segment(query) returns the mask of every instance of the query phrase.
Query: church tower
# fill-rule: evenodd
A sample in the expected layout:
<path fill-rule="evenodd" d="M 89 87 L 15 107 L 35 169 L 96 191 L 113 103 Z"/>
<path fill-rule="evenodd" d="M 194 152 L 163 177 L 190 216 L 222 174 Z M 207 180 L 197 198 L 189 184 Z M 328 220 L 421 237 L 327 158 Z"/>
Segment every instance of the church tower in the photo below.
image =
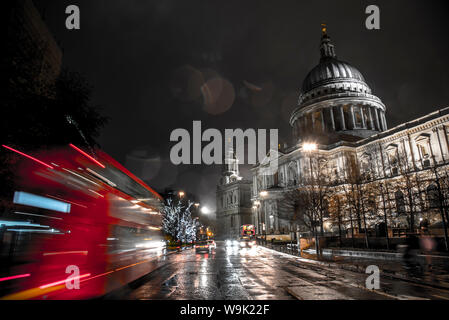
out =
<path fill-rule="evenodd" d="M 220 180 L 220 184 L 228 184 L 233 182 L 242 180 L 242 178 L 239 174 L 239 161 L 236 157 L 233 147 L 230 145 L 227 150 L 224 156 L 223 163 L 222 175 Z"/>
<path fill-rule="evenodd" d="M 217 186 L 216 197 L 216 208 L 218 224 L 218 230 L 217 237 L 223 239 L 238 239 L 240 227 L 245 224 L 252 224 L 251 193 L 250 195 L 251 182 L 243 179 L 240 175 L 239 170 L 239 162 L 232 146 L 227 146 L 227 150 L 224 155 L 223 168 L 219 182 Z"/>

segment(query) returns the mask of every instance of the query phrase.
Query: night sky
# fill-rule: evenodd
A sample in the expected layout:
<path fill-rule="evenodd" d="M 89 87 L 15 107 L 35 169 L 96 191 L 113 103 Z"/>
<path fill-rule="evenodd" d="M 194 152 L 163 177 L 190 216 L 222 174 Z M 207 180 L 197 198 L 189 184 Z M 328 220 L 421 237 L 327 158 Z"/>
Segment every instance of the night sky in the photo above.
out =
<path fill-rule="evenodd" d="M 177 167 L 170 164 L 169 151 L 173 143 L 169 139 L 171 131 L 178 127 L 192 131 L 192 120 L 201 120 L 204 128 L 243 128 L 279 128 L 281 142 L 291 143 L 289 117 L 295 105 L 303 79 L 319 61 L 320 23 L 326 22 L 339 59 L 349 62 L 361 71 L 374 93 L 381 98 L 387 107 L 387 120 L 390 127 L 447 106 L 449 99 L 449 44 L 447 16 L 449 12 L 449 3 L 445 1 L 249 1 L 120 0 L 34 0 L 35 4 L 44 11 L 45 20 L 64 52 L 64 66 L 84 75 L 93 88 L 93 103 L 102 107 L 104 114 L 111 118 L 98 140 L 102 148 L 157 190 L 172 185 L 198 195 L 204 205 L 215 208 L 215 191 L 221 167 L 184 165 Z M 379 5 L 381 13 L 381 30 L 370 31 L 365 28 L 365 7 L 371 4 Z M 81 30 L 66 30 L 65 25 L 65 7 L 72 4 L 79 5 L 81 12 Z M 249 179 L 249 168 L 243 168 L 243 174 Z M 209 88 L 208 92 L 200 91 L 203 84 Z"/>

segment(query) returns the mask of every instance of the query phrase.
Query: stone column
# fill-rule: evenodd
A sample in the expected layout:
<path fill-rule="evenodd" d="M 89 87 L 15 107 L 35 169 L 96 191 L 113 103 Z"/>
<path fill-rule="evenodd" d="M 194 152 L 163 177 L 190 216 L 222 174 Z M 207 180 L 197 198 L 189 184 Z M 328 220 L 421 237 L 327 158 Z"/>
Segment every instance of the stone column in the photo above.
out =
<path fill-rule="evenodd" d="M 370 128 L 371 130 L 375 130 L 375 127 L 372 114 L 372 108 L 373 107 L 369 106 L 368 107 L 370 122 Z"/>
<path fill-rule="evenodd" d="M 385 116 L 385 112 L 382 111 L 381 114 L 383 124 L 384 128 L 384 130 L 387 130 L 388 129 L 386 120 Z"/>
<path fill-rule="evenodd" d="M 442 144 L 440 136 L 440 128 L 443 129 L 441 128 L 443 127 L 438 127 L 434 129 L 436 135 L 438 140 L 438 143 L 440 151 L 442 162 L 445 162 L 445 155 L 444 153 Z"/>
<path fill-rule="evenodd" d="M 320 111 L 322 126 L 322 132 L 325 132 L 326 131 L 324 117 L 324 113 L 322 108 Z"/>
<path fill-rule="evenodd" d="M 315 118 L 313 112 L 310 113 L 312 124 L 312 131 L 315 132 Z"/>
<path fill-rule="evenodd" d="M 335 129 L 335 121 L 333 113 L 334 108 L 332 107 L 329 108 L 330 114 L 332 125 L 333 130 L 335 131 L 336 127 Z"/>
<path fill-rule="evenodd" d="M 301 161 L 300 163 L 301 158 L 299 158 L 298 159 L 298 160 L 294 162 L 296 162 L 297 172 L 297 179 L 298 181 L 296 183 L 298 186 L 302 180 L 303 177 L 302 176 L 300 167 L 301 169 Z"/>
<path fill-rule="evenodd" d="M 339 110 L 340 110 L 341 118 L 341 122 L 342 130 L 346 130 L 345 119 L 343 110 L 343 106 L 339 105 L 341 106 L 338 106 Z"/>
<path fill-rule="evenodd" d="M 359 106 L 360 114 L 361 112 L 362 121 L 362 125 L 364 129 L 368 129 L 367 127 L 364 111 L 365 107 L 366 106 L 363 105 Z"/>
<path fill-rule="evenodd" d="M 379 111 L 376 107 L 374 110 L 375 114 L 375 120 L 377 128 L 379 131 L 383 131 L 381 126 L 380 124 L 379 115 Z"/>
<path fill-rule="evenodd" d="M 445 126 L 442 126 L 441 128 L 443 132 L 443 136 L 445 141 L 446 150 L 448 153 L 449 155 L 449 142 L 447 130 L 449 129 Z"/>
<path fill-rule="evenodd" d="M 355 129 L 356 125 L 354 110 L 354 108 L 351 104 L 350 108 L 352 123 L 352 129 Z"/>

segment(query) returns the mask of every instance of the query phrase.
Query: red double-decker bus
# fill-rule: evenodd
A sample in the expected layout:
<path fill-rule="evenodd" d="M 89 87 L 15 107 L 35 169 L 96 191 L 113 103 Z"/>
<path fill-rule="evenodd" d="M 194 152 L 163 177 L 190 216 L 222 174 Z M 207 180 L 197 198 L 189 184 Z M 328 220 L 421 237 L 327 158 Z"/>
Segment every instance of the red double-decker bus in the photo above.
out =
<path fill-rule="evenodd" d="M 245 236 L 254 237 L 255 235 L 255 229 L 254 225 L 246 224 L 247 225 L 242 225 L 240 228 L 240 235 L 241 237 Z"/>
<path fill-rule="evenodd" d="M 240 246 L 243 247 L 252 247 L 256 245 L 255 236 L 255 229 L 254 225 L 246 224 L 247 225 L 242 225 L 240 228 Z"/>
<path fill-rule="evenodd" d="M 23 152 L 20 147 L 3 145 L 0 150 L 11 159 L 13 186 L 8 194 L 1 194 L 0 203 L 0 299 L 81 299 L 102 296 L 146 274 L 156 265 L 158 257 L 165 251 L 165 243 L 161 226 L 162 222 L 161 213 L 162 197 L 110 157 L 99 150 L 91 151 L 72 145 L 55 150 L 33 151 Z"/>

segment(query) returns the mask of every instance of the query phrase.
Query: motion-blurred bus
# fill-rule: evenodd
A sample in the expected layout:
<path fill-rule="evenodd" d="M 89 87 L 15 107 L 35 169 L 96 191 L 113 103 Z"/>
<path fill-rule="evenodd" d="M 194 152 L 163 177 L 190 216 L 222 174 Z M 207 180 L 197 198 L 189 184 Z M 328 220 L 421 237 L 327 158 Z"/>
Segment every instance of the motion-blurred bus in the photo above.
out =
<path fill-rule="evenodd" d="M 240 246 L 243 247 L 252 247 L 256 245 L 255 233 L 255 229 L 254 225 L 246 224 L 247 225 L 242 225 L 240 228 Z"/>
<path fill-rule="evenodd" d="M 248 224 L 244 225 L 243 224 L 240 228 L 240 237 L 246 236 L 251 237 L 255 237 L 255 229 L 254 225 Z"/>
<path fill-rule="evenodd" d="M 36 152 L 24 152 L 17 147 L 3 145 L 0 151 L 9 159 L 9 167 L 13 177 L 10 190 L 2 193 L 0 202 L 0 299 L 82 299 L 102 296 L 150 272 L 166 248 L 161 226 L 162 197 L 105 153 L 98 150 L 88 150 L 72 145 L 56 150 Z"/>

